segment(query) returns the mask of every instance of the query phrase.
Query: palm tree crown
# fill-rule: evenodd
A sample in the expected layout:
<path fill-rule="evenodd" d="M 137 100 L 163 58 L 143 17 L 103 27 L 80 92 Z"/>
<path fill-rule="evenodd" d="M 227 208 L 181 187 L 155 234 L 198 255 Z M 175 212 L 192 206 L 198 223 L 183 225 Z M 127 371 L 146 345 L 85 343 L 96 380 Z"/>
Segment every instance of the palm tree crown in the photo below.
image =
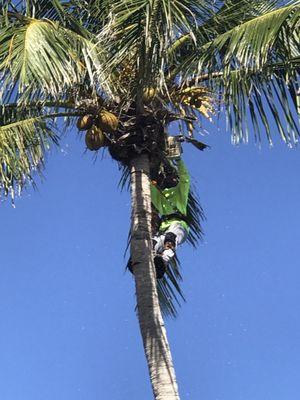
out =
<path fill-rule="evenodd" d="M 76 122 L 79 129 L 87 129 L 86 144 L 91 151 L 106 146 L 123 170 L 123 184 L 129 175 L 132 159 L 147 152 L 150 162 L 150 174 L 166 161 L 166 137 L 173 122 L 181 139 L 202 150 L 206 147 L 194 137 L 201 129 L 203 121 L 224 113 L 234 143 L 247 142 L 250 132 L 254 132 L 255 140 L 259 142 L 264 134 L 271 145 L 273 139 L 270 120 L 274 121 L 280 137 L 288 146 L 298 143 L 299 131 L 297 116 L 299 109 L 299 87 L 297 83 L 300 64 L 299 33 L 300 1 L 260 0 L 253 2 L 246 0 L 122 0 L 64 1 L 60 0 L 20 1 L 2 0 L 0 15 L 0 194 L 14 198 L 29 182 L 34 184 L 34 173 L 42 170 L 46 152 L 52 144 L 59 144 L 59 128 L 70 126 Z M 177 314 L 172 301 L 176 297 L 173 288 L 182 296 L 178 282 L 180 275 L 176 261 L 167 278 L 158 284 L 159 295 L 166 313 Z M 189 203 L 189 214 L 191 229 L 189 240 L 193 245 L 203 235 L 200 222 L 203 217 L 202 209 L 192 192 Z"/>
<path fill-rule="evenodd" d="M 258 140 L 263 131 L 272 142 L 269 115 L 273 117 L 281 137 L 288 144 L 297 143 L 299 131 L 292 108 L 297 106 L 297 77 L 299 65 L 299 1 L 258 1 L 254 3 L 243 0 L 235 1 L 171 1 L 167 0 L 65 1 L 3 1 L 0 19 L 1 129 L 1 187 L 5 194 L 23 186 L 28 179 L 32 180 L 32 170 L 39 169 L 43 162 L 43 154 L 52 140 L 56 141 L 55 129 L 57 117 L 64 117 L 64 124 L 70 124 L 75 117 L 87 113 L 95 113 L 103 106 L 120 116 L 120 133 L 131 133 L 136 129 L 137 115 L 151 115 L 152 136 L 154 121 L 158 127 L 166 127 L 171 121 L 179 120 L 182 133 L 192 135 L 201 118 L 225 110 L 234 142 L 247 141 L 251 124 Z"/>

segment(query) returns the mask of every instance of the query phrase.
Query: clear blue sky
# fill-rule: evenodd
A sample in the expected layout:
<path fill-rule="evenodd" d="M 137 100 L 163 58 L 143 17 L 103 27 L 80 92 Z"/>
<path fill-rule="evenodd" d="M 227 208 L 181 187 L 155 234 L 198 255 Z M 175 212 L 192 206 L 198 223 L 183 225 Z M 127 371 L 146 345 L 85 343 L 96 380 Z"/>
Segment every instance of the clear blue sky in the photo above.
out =
<path fill-rule="evenodd" d="M 84 144 L 73 130 L 62 140 L 62 150 L 53 150 L 47 159 L 44 183 L 38 183 L 38 191 L 28 190 L 16 203 L 15 210 L 8 201 L 0 203 L 1 239 L 0 299 L 1 328 L 0 333 L 0 400 L 151 400 L 152 396 L 135 312 L 134 285 L 130 274 L 124 272 L 124 253 L 129 225 L 130 207 L 129 193 L 120 193 L 117 187 L 119 175 L 117 167 L 107 156 L 94 160 L 90 153 L 84 154 Z M 299 148 L 291 150 L 280 144 L 271 149 L 265 144 L 260 151 L 255 145 L 232 147 L 228 133 L 212 129 L 205 141 L 213 147 L 203 154 L 186 145 L 184 158 L 191 172 L 206 213 L 205 240 L 196 251 L 186 245 L 179 251 L 184 277 L 183 286 L 187 301 L 180 310 L 178 320 L 168 320 L 167 324 L 182 400 L 295 400 L 300 394 L 300 327 L 299 210 L 300 198 L 299 175 L 300 165 Z"/>

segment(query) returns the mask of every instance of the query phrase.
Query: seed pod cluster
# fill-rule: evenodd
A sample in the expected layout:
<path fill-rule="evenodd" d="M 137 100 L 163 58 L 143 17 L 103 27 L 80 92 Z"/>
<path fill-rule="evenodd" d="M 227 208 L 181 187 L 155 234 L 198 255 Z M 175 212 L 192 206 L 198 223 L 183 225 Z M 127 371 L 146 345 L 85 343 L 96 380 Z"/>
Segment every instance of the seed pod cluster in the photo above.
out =
<path fill-rule="evenodd" d="M 97 120 L 97 125 L 105 132 L 109 133 L 113 133 L 117 130 L 119 122 L 117 117 L 112 113 L 104 110 L 99 112 Z"/>
<path fill-rule="evenodd" d="M 77 128 L 82 131 L 84 130 L 87 131 L 85 137 L 85 142 L 88 149 L 92 151 L 96 151 L 103 147 L 108 145 L 109 141 L 106 134 L 112 134 L 117 130 L 119 122 L 118 118 L 114 114 L 110 112 L 105 110 L 101 110 L 96 116 L 90 115 L 85 115 L 81 117 L 77 120 Z"/>
<path fill-rule="evenodd" d="M 92 151 L 96 151 L 103 147 L 107 145 L 107 140 L 103 132 L 99 127 L 95 126 L 92 127 L 92 128 L 88 130 L 85 136 L 85 142 L 88 149 Z"/>
<path fill-rule="evenodd" d="M 78 118 L 77 122 L 77 126 L 78 130 L 83 131 L 90 129 L 92 127 L 94 120 L 93 116 L 91 115 L 85 115 L 83 116 Z"/>
<path fill-rule="evenodd" d="M 185 106 L 188 106 L 198 111 L 207 118 L 210 118 L 209 113 L 214 112 L 213 100 L 212 96 L 209 90 L 205 87 L 199 86 L 200 87 L 195 87 L 191 86 L 193 87 L 188 87 L 175 92 L 173 96 L 175 104 L 181 104 Z"/>

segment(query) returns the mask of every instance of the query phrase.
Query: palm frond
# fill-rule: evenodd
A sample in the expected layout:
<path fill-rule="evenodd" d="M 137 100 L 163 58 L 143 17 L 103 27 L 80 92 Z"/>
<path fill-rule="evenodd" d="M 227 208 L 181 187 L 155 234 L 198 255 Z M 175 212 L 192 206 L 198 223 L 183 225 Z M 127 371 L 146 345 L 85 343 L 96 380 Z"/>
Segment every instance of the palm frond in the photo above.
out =
<path fill-rule="evenodd" d="M 29 119 L 23 120 L 0 127 L 0 186 L 1 194 L 5 196 L 10 195 L 13 200 L 16 193 L 19 194 L 27 182 L 34 183 L 32 175 L 35 172 L 41 172 L 44 163 L 45 153 L 49 148 L 51 143 L 57 143 L 57 137 L 43 119 L 38 117 L 34 117 Z"/>
<path fill-rule="evenodd" d="M 187 208 L 187 217 L 189 228 L 189 233 L 186 241 L 194 247 L 198 246 L 197 245 L 199 240 L 203 240 L 204 231 L 203 230 L 202 223 L 205 219 L 205 215 L 200 203 L 199 199 L 196 193 L 196 188 L 191 188 L 188 199 Z"/>
<path fill-rule="evenodd" d="M 77 14 L 75 16 L 75 8 L 73 2 L 69 1 L 51 0 L 37 0 L 25 1 L 3 0 L 0 2 L 3 15 L 7 18 L 18 15 L 20 17 L 25 16 L 31 18 L 49 20 L 59 22 L 61 26 L 76 32 L 82 36 L 87 37 L 87 33 L 80 21 Z"/>
<path fill-rule="evenodd" d="M 187 69 L 182 65 L 178 69 L 186 71 L 185 80 L 190 84 L 205 81 L 205 85 L 219 97 L 220 104 L 225 106 L 228 124 L 234 143 L 247 142 L 250 129 L 253 128 L 256 140 L 260 141 L 263 130 L 271 144 L 272 138 L 270 124 L 274 121 L 281 137 L 286 144 L 292 145 L 298 142 L 299 132 L 299 126 L 296 120 L 297 106 L 297 83 L 300 65 L 299 27 L 300 9 L 299 1 L 289 6 L 277 9 L 251 19 L 221 34 L 204 46 L 199 48 L 197 53 L 189 55 L 185 61 Z M 220 106 L 219 111 L 224 110 Z"/>
<path fill-rule="evenodd" d="M 232 138 L 234 145 L 243 142 L 247 143 L 249 139 L 249 130 L 253 127 L 256 142 L 260 143 L 262 139 L 262 133 L 265 132 L 268 141 L 272 146 L 276 131 L 273 133 L 271 127 L 274 123 L 281 138 L 287 145 L 292 146 L 298 143 L 300 134 L 297 113 L 297 72 L 288 74 L 278 71 L 271 75 L 265 74 L 251 74 L 245 75 L 241 80 L 241 74 L 232 73 L 230 85 L 223 79 L 219 81 L 220 86 L 223 90 L 223 98 L 229 127 L 232 133 Z"/>
<path fill-rule="evenodd" d="M 84 27 L 88 32 L 95 34 L 99 34 L 108 22 L 110 13 L 111 13 L 114 2 L 110 0 L 97 0 L 91 1 L 73 0 L 70 2 L 68 2 L 68 15 L 70 15 L 76 20 L 74 21 L 79 21 L 80 25 Z"/>
<path fill-rule="evenodd" d="M 168 50 L 178 36 L 185 34 L 191 35 L 195 25 L 202 19 L 203 20 L 213 13 L 213 8 L 204 1 L 171 0 L 116 0 L 112 6 L 111 20 L 99 35 L 99 41 L 106 46 L 107 51 L 110 55 L 107 62 L 116 68 L 122 64 L 128 64 L 132 58 L 135 64 L 131 75 L 136 74 L 134 91 L 141 91 L 140 96 L 144 88 L 153 86 L 159 91 L 167 91 L 166 81 L 168 66 L 172 62 L 173 53 Z"/>
<path fill-rule="evenodd" d="M 175 254 L 175 256 L 169 264 L 166 272 L 163 278 L 157 280 L 157 287 L 158 297 L 160 305 L 162 312 L 165 317 L 169 317 L 176 318 L 178 314 L 177 308 L 181 306 L 181 301 L 185 301 L 184 295 L 180 287 L 180 282 L 182 281 L 182 277 L 180 271 L 180 263 L 178 258 Z M 129 259 L 126 266 L 126 270 L 130 270 L 132 274 L 131 258 Z M 130 235 L 129 238 L 130 241 Z"/>
<path fill-rule="evenodd" d="M 269 63 L 277 62 L 291 59 L 299 49 L 297 27 L 299 28 L 300 6 L 289 6 L 265 14 L 248 21 L 241 25 L 218 36 L 210 45 L 207 49 L 206 54 L 200 57 L 199 70 L 216 68 L 212 64 L 211 57 L 222 54 L 222 59 L 221 64 L 225 71 L 230 71 L 233 66 L 247 70 L 255 71 L 260 70 Z"/>
<path fill-rule="evenodd" d="M 253 71 L 260 70 L 268 64 L 281 61 L 295 57 L 295 52 L 299 54 L 299 26 L 300 6 L 297 0 L 296 4 L 276 9 L 271 8 L 271 11 L 266 12 L 264 8 L 259 7 L 255 4 L 252 9 L 253 13 L 252 18 L 244 20 L 244 18 L 231 18 L 238 13 L 242 13 L 243 9 L 234 13 L 230 12 L 229 15 L 231 23 L 226 24 L 226 19 L 220 18 L 222 25 L 221 31 L 214 26 L 215 30 L 211 35 L 210 41 L 204 42 L 200 40 L 196 45 L 193 54 L 190 52 L 185 58 L 185 68 L 183 62 L 178 66 L 178 70 L 184 70 L 187 75 L 196 75 L 197 71 L 200 75 L 207 72 L 215 72 L 219 70 L 230 73 L 231 69 L 240 70 Z M 222 32 L 228 25 L 228 30 Z"/>
<path fill-rule="evenodd" d="M 170 51 L 176 51 L 177 60 L 180 65 L 180 59 L 190 53 L 192 48 L 195 52 L 200 47 L 215 39 L 219 35 L 224 33 L 258 16 L 275 9 L 278 2 L 277 0 L 261 0 L 254 2 L 250 2 L 246 0 L 228 0 L 224 1 L 214 2 L 213 11 L 207 19 L 203 23 L 199 24 L 194 27 L 194 37 L 188 34 L 179 36 L 173 44 Z"/>
<path fill-rule="evenodd" d="M 157 288 L 160 305 L 162 312 L 165 317 L 169 317 L 176 318 L 178 314 L 177 308 L 181 306 L 181 301 L 185 301 L 184 295 L 180 287 L 180 282 L 182 281 L 182 277 L 180 271 L 180 262 L 177 256 L 169 263 L 167 271 L 163 278 L 157 281 Z"/>
<path fill-rule="evenodd" d="M 0 16 L 0 70 L 1 80 L 0 93 L 2 97 L 16 92 L 16 88 L 22 94 L 24 101 L 32 98 L 34 93 L 43 94 L 57 99 L 67 90 L 77 85 L 87 84 L 93 87 L 95 76 L 101 80 L 101 72 L 99 52 L 94 43 L 75 32 L 62 27 L 59 23 L 48 20 L 40 20 L 11 13 L 7 24 L 6 16 Z M 106 83 L 102 80 L 101 84 L 107 89 Z"/>
<path fill-rule="evenodd" d="M 129 191 L 130 187 L 130 168 L 129 170 L 128 166 L 124 166 L 120 163 L 118 163 L 119 170 L 121 173 L 121 175 L 118 186 L 122 191 L 125 189 Z"/>

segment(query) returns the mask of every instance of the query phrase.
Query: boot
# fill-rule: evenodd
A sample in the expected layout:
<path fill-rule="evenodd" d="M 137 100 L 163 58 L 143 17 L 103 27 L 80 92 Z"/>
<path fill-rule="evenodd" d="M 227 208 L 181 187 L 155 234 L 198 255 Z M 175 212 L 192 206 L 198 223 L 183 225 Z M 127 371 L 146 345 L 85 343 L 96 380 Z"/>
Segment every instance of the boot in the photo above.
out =
<path fill-rule="evenodd" d="M 162 279 L 165 273 L 167 268 L 166 264 L 161 255 L 156 255 L 154 258 L 154 262 L 156 270 L 156 275 L 157 279 Z"/>

